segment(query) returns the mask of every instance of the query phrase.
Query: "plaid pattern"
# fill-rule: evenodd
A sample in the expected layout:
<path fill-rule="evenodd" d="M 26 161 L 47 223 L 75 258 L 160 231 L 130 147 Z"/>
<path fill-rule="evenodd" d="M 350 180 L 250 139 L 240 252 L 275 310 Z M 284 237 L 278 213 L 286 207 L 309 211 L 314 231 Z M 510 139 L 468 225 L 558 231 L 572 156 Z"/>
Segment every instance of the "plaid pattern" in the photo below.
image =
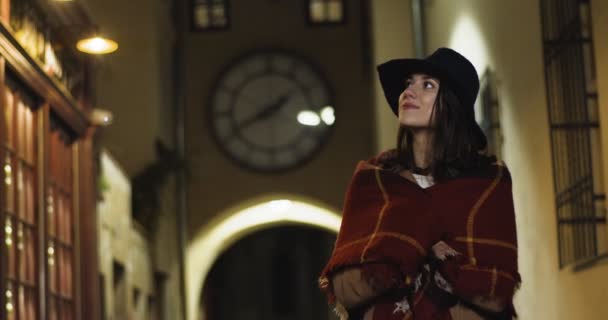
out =
<path fill-rule="evenodd" d="M 464 299 L 476 297 L 498 297 L 510 302 L 520 282 L 520 277 L 517 270 L 517 246 L 510 176 L 504 165 L 496 164 L 481 169 L 473 175 L 460 177 L 437 183 L 430 188 L 424 189 L 394 172 L 383 170 L 375 161 L 361 161 L 357 166 L 345 197 L 341 229 L 336 242 L 333 254 L 321 275 L 320 285 L 328 294 L 330 302 L 335 302 L 330 281 L 332 274 L 344 268 L 356 266 L 362 268 L 364 276 L 378 283 L 399 283 L 398 287 L 406 288 L 411 286 L 427 260 L 434 244 L 442 240 L 462 254 L 447 260 L 439 266 L 439 271 L 452 286 L 455 294 Z M 449 310 L 439 310 L 437 306 L 424 298 L 424 294 L 415 294 L 409 303 L 411 310 L 398 319 L 430 319 L 450 319 Z M 392 313 L 396 300 L 375 305 L 375 319 L 394 319 L 397 315 Z"/>

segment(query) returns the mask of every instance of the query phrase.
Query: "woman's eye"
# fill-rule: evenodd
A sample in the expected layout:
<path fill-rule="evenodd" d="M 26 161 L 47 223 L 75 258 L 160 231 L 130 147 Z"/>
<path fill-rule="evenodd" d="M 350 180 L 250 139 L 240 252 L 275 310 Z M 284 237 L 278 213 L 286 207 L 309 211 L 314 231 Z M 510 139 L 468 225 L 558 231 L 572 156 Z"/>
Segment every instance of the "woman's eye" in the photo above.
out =
<path fill-rule="evenodd" d="M 433 83 L 429 81 L 425 81 L 424 83 L 424 87 L 428 89 L 431 89 L 435 87 L 434 83 Z"/>

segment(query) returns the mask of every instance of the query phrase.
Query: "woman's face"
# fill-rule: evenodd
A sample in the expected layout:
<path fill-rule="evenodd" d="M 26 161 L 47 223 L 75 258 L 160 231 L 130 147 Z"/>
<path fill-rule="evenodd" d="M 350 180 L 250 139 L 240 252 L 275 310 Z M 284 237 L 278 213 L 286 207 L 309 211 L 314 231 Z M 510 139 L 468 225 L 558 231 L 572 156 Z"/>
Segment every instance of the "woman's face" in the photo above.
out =
<path fill-rule="evenodd" d="M 398 120 L 401 125 L 409 128 L 416 129 L 428 128 L 432 126 L 431 117 L 438 92 L 440 83 L 438 79 L 425 74 L 413 74 L 406 79 L 405 88 L 399 98 Z"/>

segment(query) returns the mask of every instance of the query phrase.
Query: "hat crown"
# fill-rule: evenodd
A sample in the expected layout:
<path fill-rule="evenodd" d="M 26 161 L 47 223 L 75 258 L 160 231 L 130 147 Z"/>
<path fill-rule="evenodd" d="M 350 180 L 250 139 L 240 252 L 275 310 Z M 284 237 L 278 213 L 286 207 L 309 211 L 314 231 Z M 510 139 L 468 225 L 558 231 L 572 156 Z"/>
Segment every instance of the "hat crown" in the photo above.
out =
<path fill-rule="evenodd" d="M 379 78 L 386 98 L 394 113 L 398 115 L 398 102 L 399 96 L 405 88 L 405 84 L 404 79 L 408 76 L 415 73 L 424 73 L 439 78 L 441 82 L 441 86 L 449 87 L 459 99 L 461 105 L 466 108 L 473 108 L 479 89 L 479 81 L 477 71 L 471 62 L 453 49 L 443 47 L 437 49 L 430 55 L 423 59 L 397 59 L 386 62 L 378 66 Z"/>
<path fill-rule="evenodd" d="M 452 89 L 456 91 L 457 95 L 463 96 L 460 103 L 474 105 L 479 89 L 479 83 L 478 74 L 474 66 L 469 60 L 459 53 L 452 49 L 443 47 L 438 49 L 425 59 L 438 67 L 439 75 L 440 79 L 443 78 L 448 81 L 449 85 L 454 86 Z"/>

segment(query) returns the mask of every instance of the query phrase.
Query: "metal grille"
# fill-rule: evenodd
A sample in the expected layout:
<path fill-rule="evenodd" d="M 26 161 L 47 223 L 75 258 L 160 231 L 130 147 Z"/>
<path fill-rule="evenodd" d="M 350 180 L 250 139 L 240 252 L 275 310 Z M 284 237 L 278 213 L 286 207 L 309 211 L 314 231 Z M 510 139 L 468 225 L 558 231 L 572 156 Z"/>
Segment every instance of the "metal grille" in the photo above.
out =
<path fill-rule="evenodd" d="M 541 8 L 543 35 L 545 71 L 549 117 L 558 227 L 559 257 L 560 267 L 592 259 L 605 252 L 606 234 L 606 218 L 604 206 L 604 194 L 602 181 L 601 148 L 599 132 L 598 110 L 595 67 L 594 62 L 590 4 L 588 0 L 541 0 Z"/>
<path fill-rule="evenodd" d="M 486 70 L 482 76 L 480 82 L 480 89 L 478 98 L 479 110 L 480 111 L 475 113 L 481 115 L 480 126 L 487 138 L 488 145 L 487 148 L 489 154 L 494 155 L 499 159 L 502 159 L 502 149 L 503 139 L 500 126 L 499 104 L 497 97 L 493 74 L 490 70 Z"/>

